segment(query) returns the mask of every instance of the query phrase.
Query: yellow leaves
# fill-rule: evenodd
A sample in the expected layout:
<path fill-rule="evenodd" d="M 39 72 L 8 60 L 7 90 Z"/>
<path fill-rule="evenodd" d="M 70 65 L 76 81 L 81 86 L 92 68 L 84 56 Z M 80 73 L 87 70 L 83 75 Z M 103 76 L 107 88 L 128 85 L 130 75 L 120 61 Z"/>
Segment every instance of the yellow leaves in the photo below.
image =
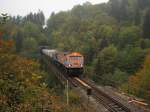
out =
<path fill-rule="evenodd" d="M 150 54 L 146 56 L 143 66 L 143 68 L 138 71 L 135 75 L 129 77 L 129 85 L 132 92 L 133 93 L 139 95 L 142 93 L 144 94 L 144 97 L 150 100 L 150 95 L 148 95 L 150 92 Z"/>
<path fill-rule="evenodd" d="M 41 79 L 43 77 L 41 75 L 34 73 L 32 73 L 32 79 Z"/>
<path fill-rule="evenodd" d="M 17 80 L 21 80 L 25 78 L 25 77 L 27 78 L 31 77 L 32 71 L 33 73 L 34 67 L 32 66 L 32 62 L 29 60 L 25 58 L 20 57 L 15 55 L 10 54 L 7 56 L 6 54 L 4 58 L 6 58 L 4 66 L 5 66 L 6 69 L 7 67 L 7 72 L 10 73 L 15 74 L 15 78 L 16 77 L 19 79 Z M 3 61 L 3 57 L 2 60 L 0 57 L 0 61 Z"/>
<path fill-rule="evenodd" d="M 145 68 L 143 69 L 148 69 L 149 71 L 150 67 L 150 53 L 145 59 L 143 67 Z"/>
<path fill-rule="evenodd" d="M 45 78 L 45 75 L 47 75 L 38 68 L 40 67 L 39 63 L 33 60 L 13 54 L 9 50 L 13 44 L 13 42 L 11 41 L 7 41 L 0 40 L 0 107 L 4 108 L 3 109 L 2 111 L 7 111 L 7 109 L 14 110 L 12 111 L 19 112 L 39 112 L 48 110 L 49 111 L 62 112 L 62 111 L 66 112 L 66 105 L 64 105 L 63 98 L 56 96 L 54 92 L 49 90 L 47 84 L 41 81 Z M 9 105 L 7 104 L 9 101 Z"/>

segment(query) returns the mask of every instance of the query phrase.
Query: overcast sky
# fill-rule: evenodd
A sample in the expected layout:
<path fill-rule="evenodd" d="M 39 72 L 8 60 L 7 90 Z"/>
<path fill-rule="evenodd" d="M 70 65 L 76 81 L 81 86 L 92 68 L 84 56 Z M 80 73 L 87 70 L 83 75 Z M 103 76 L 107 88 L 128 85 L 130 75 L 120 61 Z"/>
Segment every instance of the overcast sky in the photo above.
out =
<path fill-rule="evenodd" d="M 24 16 L 30 12 L 37 12 L 39 9 L 43 11 L 47 19 L 49 17 L 52 12 L 58 12 L 62 10 L 65 11 L 71 9 L 74 5 L 86 3 L 84 2 L 88 1 L 92 3 L 92 4 L 96 4 L 106 2 L 109 0 L 0 0 L 0 13 L 7 13 L 14 16 L 15 15 L 19 15 Z"/>

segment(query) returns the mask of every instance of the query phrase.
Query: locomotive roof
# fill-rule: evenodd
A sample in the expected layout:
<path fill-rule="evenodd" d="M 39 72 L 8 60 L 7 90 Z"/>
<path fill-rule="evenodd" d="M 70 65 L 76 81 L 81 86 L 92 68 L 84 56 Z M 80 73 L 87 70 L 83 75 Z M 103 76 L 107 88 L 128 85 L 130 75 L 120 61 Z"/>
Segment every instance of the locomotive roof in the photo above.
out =
<path fill-rule="evenodd" d="M 73 53 L 69 53 L 68 56 L 82 56 L 80 53 L 76 52 L 71 52 Z"/>
<path fill-rule="evenodd" d="M 59 52 L 57 53 L 63 54 L 69 56 L 84 56 L 80 54 L 81 53 L 75 52 Z"/>

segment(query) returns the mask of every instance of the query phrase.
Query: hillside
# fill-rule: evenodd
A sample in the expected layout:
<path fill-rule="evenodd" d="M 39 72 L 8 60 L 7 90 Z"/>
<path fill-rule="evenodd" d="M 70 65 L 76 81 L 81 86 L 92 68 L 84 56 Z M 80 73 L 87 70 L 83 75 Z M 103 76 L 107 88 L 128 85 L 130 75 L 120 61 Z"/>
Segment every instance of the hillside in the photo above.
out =
<path fill-rule="evenodd" d="M 87 2 L 81 6 L 81 5 L 74 6 L 73 9 L 65 12 L 53 13 L 47 22 L 47 27 L 46 31 L 51 43 L 52 48 L 57 48 L 63 51 L 78 51 L 84 54 L 86 67 L 85 68 L 85 75 L 91 78 L 100 84 L 106 85 L 110 85 L 116 87 L 121 87 L 124 91 L 124 89 L 128 92 L 126 88 L 130 89 L 130 92 L 142 97 L 146 96 L 142 94 L 149 94 L 144 92 L 143 84 L 142 84 L 135 88 L 142 88 L 137 90 L 135 90 L 132 84 L 128 86 L 128 78 L 132 77 L 142 67 L 145 56 L 150 53 L 150 21 L 149 23 L 150 17 L 150 0 L 110 0 L 108 3 L 93 5 L 91 3 Z M 148 81 L 144 78 L 143 81 L 146 81 L 148 85 Z M 134 82 L 134 78 L 133 80 L 130 82 Z M 146 91 L 150 91 L 147 88 Z M 147 78 L 150 76 L 148 74 Z M 146 76 L 142 76 L 140 77 L 144 77 Z"/>
<path fill-rule="evenodd" d="M 13 88 L 18 91 L 21 91 L 22 94 L 25 94 L 21 87 L 27 85 L 16 85 L 20 82 L 16 83 L 14 82 L 22 79 L 19 78 L 22 73 L 18 70 L 14 71 L 13 67 L 19 68 L 17 64 L 23 64 L 22 66 L 25 72 L 29 70 L 25 67 L 29 63 L 33 64 L 33 70 L 29 71 L 29 74 L 23 75 L 23 82 L 26 81 L 26 75 L 29 75 L 29 80 L 30 84 L 35 87 L 36 90 L 38 87 L 40 92 L 36 94 L 37 98 L 42 91 L 43 93 L 42 88 L 47 94 L 48 89 L 40 87 L 39 89 L 40 82 L 37 83 L 38 79 L 35 79 L 35 83 L 31 81 L 32 79 L 31 74 L 34 75 L 33 73 L 42 74 L 38 67 L 38 63 L 37 63 L 30 59 L 39 60 L 39 46 L 44 45 L 50 46 L 50 48 L 57 49 L 64 51 L 75 51 L 80 52 L 84 55 L 85 59 L 85 74 L 84 76 L 92 79 L 98 84 L 112 86 L 120 89 L 124 91 L 137 96 L 142 97 L 148 100 L 150 99 L 149 92 L 150 91 L 148 85 L 150 85 L 150 72 L 148 71 L 150 63 L 149 64 L 150 44 L 150 0 L 111 0 L 107 3 L 93 5 L 89 2 L 84 3 L 83 5 L 79 5 L 75 6 L 69 11 L 64 11 L 57 13 L 52 13 L 50 17 L 46 22 L 43 12 L 33 13 L 32 12 L 24 17 L 19 16 L 15 17 L 8 17 L 4 15 L 1 15 L 0 20 L 0 38 L 2 41 L 11 41 L 15 44 L 11 46 L 11 50 L 2 51 L 2 55 L 0 55 L 0 63 L 6 63 L 7 67 L 15 74 L 17 79 L 8 79 L 9 75 L 6 79 L 5 85 L 7 85 L 7 81 L 12 81 L 10 85 L 11 90 Z M 25 96 L 21 96 L 18 101 L 26 103 L 23 98 L 26 97 L 30 98 L 33 95 Z M 7 71 L 1 64 L 0 71 Z M 6 95 L 7 96 L 15 95 L 14 92 L 10 92 L 11 95 Z M 8 92 L 6 91 L 4 86 L 0 85 L 4 91 Z M 0 100 L 5 98 L 5 93 L 0 93 L 4 95 Z M 8 65 L 12 61 L 13 61 L 13 66 Z M 15 105 L 17 99 L 12 99 L 15 103 L 13 102 Z M 1 72 L 0 77 L 3 77 L 3 73 Z M 28 91 L 32 88 L 26 88 Z M 46 25 L 45 24 L 45 20 L 47 27 L 42 27 Z M 15 92 L 17 94 L 21 92 Z M 0 84 L 3 84 L 3 80 L 1 83 Z"/>

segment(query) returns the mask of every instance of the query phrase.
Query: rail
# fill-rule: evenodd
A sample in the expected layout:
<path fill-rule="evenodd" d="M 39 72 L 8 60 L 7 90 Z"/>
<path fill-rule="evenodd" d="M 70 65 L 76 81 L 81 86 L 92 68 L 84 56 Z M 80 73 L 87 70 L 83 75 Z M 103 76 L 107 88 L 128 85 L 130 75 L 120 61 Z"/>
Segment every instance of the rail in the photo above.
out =
<path fill-rule="evenodd" d="M 79 86 L 86 90 L 87 90 L 87 95 L 91 95 L 96 99 L 97 99 L 98 102 L 104 105 L 104 107 L 108 109 L 111 112 L 133 112 L 130 109 L 119 102 L 112 98 L 108 95 L 103 92 L 96 87 L 96 85 L 90 83 L 84 79 L 76 77 L 75 78 L 71 77 L 67 77 L 69 76 L 66 74 L 61 73 L 61 72 L 57 67 L 53 67 L 53 68 L 56 72 L 57 70 L 60 72 L 58 72 L 60 79 L 67 80 L 68 80 L 71 85 L 75 87 L 78 87 Z M 48 64 L 49 66 L 51 65 L 49 64 Z M 50 59 L 49 61 L 51 61 Z M 46 63 L 46 60 L 45 61 Z M 64 76 L 61 76 L 62 75 Z"/>
<path fill-rule="evenodd" d="M 91 89 L 92 93 L 91 95 L 100 103 L 104 105 L 104 107 L 108 109 L 110 112 L 131 112 L 131 111 L 130 109 L 119 102 L 112 98 L 108 95 L 103 92 L 95 86 L 96 85 L 91 84 L 85 80 L 80 78 L 75 78 L 73 79 L 77 81 L 76 82 L 80 83 L 80 85 L 86 89 L 86 90 Z"/>

